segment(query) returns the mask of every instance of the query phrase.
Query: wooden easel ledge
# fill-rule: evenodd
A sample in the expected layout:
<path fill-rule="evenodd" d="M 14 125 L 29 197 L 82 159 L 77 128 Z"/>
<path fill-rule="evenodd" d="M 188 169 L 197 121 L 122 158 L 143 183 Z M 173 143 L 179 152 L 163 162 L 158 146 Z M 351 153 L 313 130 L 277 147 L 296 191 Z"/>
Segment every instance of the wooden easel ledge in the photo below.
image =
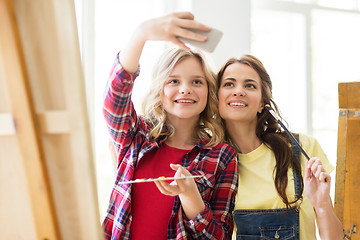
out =
<path fill-rule="evenodd" d="M 39 126 L 41 130 L 41 133 L 46 134 L 66 134 L 70 132 L 69 120 L 67 111 L 51 111 L 40 114 L 37 114 Z M 4 113 L 0 115 L 0 136 L 10 136 L 16 134 L 16 121 L 11 114 Z"/>

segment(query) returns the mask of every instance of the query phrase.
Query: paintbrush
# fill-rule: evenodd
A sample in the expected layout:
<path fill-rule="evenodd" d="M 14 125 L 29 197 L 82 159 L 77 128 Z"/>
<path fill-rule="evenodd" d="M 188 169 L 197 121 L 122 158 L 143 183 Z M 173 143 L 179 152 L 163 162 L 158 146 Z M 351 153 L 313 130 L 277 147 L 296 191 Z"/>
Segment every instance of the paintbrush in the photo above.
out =
<path fill-rule="evenodd" d="M 266 104 L 265 107 L 270 113 L 274 118 L 280 125 L 287 134 L 297 146 L 301 151 L 307 160 L 309 160 L 310 159 L 306 152 L 305 151 L 300 145 L 299 143 L 293 135 L 286 127 L 282 122 L 275 112 L 273 108 L 268 104 Z M 327 182 L 327 180 L 325 177 L 324 181 Z"/>
<path fill-rule="evenodd" d="M 188 176 L 172 177 L 166 177 L 162 176 L 157 178 L 149 178 L 135 179 L 135 180 L 119 182 L 119 184 L 128 184 L 137 183 L 152 182 L 164 180 L 175 180 L 180 179 L 195 178 L 199 178 L 205 176 L 203 175 L 190 175 L 192 176 Z"/>
<path fill-rule="evenodd" d="M 270 113 L 274 118 L 280 125 L 287 134 L 293 141 L 301 151 L 308 161 L 310 159 L 306 152 L 304 150 L 300 145 L 299 143 L 293 135 L 286 127 L 282 122 L 273 109 L 269 104 L 266 104 L 265 107 Z"/>

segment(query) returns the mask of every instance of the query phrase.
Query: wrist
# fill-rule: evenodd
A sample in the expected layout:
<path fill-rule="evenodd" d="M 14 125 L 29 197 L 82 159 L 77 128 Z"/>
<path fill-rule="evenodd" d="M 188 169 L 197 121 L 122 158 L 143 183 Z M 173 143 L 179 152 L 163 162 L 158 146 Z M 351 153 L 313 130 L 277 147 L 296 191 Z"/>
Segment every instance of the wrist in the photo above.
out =
<path fill-rule="evenodd" d="M 145 44 L 145 42 L 151 38 L 152 28 L 151 26 L 152 22 L 150 21 L 144 21 L 138 26 L 134 33 L 135 37 L 137 40 L 137 41 L 142 43 Z"/>
<path fill-rule="evenodd" d="M 319 211 L 323 209 L 329 209 L 333 208 L 333 204 L 331 199 L 330 196 L 324 196 L 320 197 L 317 197 L 309 198 L 310 201 L 314 208 L 314 209 L 318 209 Z"/>
<path fill-rule="evenodd" d="M 327 212 L 332 211 L 333 207 L 332 204 L 327 202 L 328 203 L 317 204 L 319 205 L 314 205 L 314 209 L 317 214 L 322 214 Z"/>
<path fill-rule="evenodd" d="M 196 192 L 188 192 L 185 194 L 179 194 L 179 196 L 181 203 L 183 209 L 188 219 L 194 219 L 197 215 L 205 210 L 205 204 L 202 199 L 200 194 L 197 190 Z"/>
<path fill-rule="evenodd" d="M 190 206 L 190 205 L 195 209 L 203 211 L 205 209 L 205 205 L 201 196 L 199 192 L 197 191 L 195 192 L 188 192 L 183 194 L 179 194 L 180 201 L 186 203 Z"/>
<path fill-rule="evenodd" d="M 134 43 L 139 46 L 144 46 L 147 40 L 146 29 L 143 25 L 146 23 L 142 23 L 133 33 L 131 41 Z"/>

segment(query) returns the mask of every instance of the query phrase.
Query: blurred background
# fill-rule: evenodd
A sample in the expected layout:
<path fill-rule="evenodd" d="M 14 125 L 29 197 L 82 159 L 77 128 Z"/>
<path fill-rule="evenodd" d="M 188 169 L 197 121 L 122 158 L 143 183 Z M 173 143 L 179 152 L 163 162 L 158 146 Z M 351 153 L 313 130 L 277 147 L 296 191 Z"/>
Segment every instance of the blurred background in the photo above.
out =
<path fill-rule="evenodd" d="M 223 31 L 223 37 L 216 49 L 210 56 L 215 73 L 228 58 L 240 56 L 247 53 L 253 54 L 261 60 L 267 69 L 273 82 L 273 95 L 290 130 L 314 136 L 320 143 L 332 164 L 336 166 L 338 114 L 338 82 L 360 81 L 360 0 L 223 0 L 85 0 L 75 0 L 83 67 L 85 71 L 87 98 L 95 154 L 100 213 L 101 219 L 104 215 L 115 178 L 115 172 L 109 146 L 109 137 L 102 114 L 102 104 L 106 81 L 116 55 L 123 47 L 138 24 L 147 19 L 160 16 L 175 11 L 191 11 L 198 21 Z M 148 42 L 145 47 L 141 60 L 141 73 L 135 84 L 133 95 L 134 105 L 138 110 L 143 97 L 149 87 L 149 82 L 154 61 L 166 46 L 161 42 Z M 332 174 L 332 199 L 334 200 L 335 170 Z"/>

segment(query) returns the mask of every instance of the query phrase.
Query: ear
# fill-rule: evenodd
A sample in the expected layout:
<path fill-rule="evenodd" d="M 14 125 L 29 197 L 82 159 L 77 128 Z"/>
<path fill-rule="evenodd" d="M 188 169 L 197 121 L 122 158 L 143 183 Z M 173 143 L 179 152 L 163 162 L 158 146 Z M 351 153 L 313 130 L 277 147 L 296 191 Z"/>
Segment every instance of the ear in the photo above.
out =
<path fill-rule="evenodd" d="M 264 103 L 262 102 L 259 107 L 257 112 L 260 113 L 263 111 L 264 107 Z"/>

